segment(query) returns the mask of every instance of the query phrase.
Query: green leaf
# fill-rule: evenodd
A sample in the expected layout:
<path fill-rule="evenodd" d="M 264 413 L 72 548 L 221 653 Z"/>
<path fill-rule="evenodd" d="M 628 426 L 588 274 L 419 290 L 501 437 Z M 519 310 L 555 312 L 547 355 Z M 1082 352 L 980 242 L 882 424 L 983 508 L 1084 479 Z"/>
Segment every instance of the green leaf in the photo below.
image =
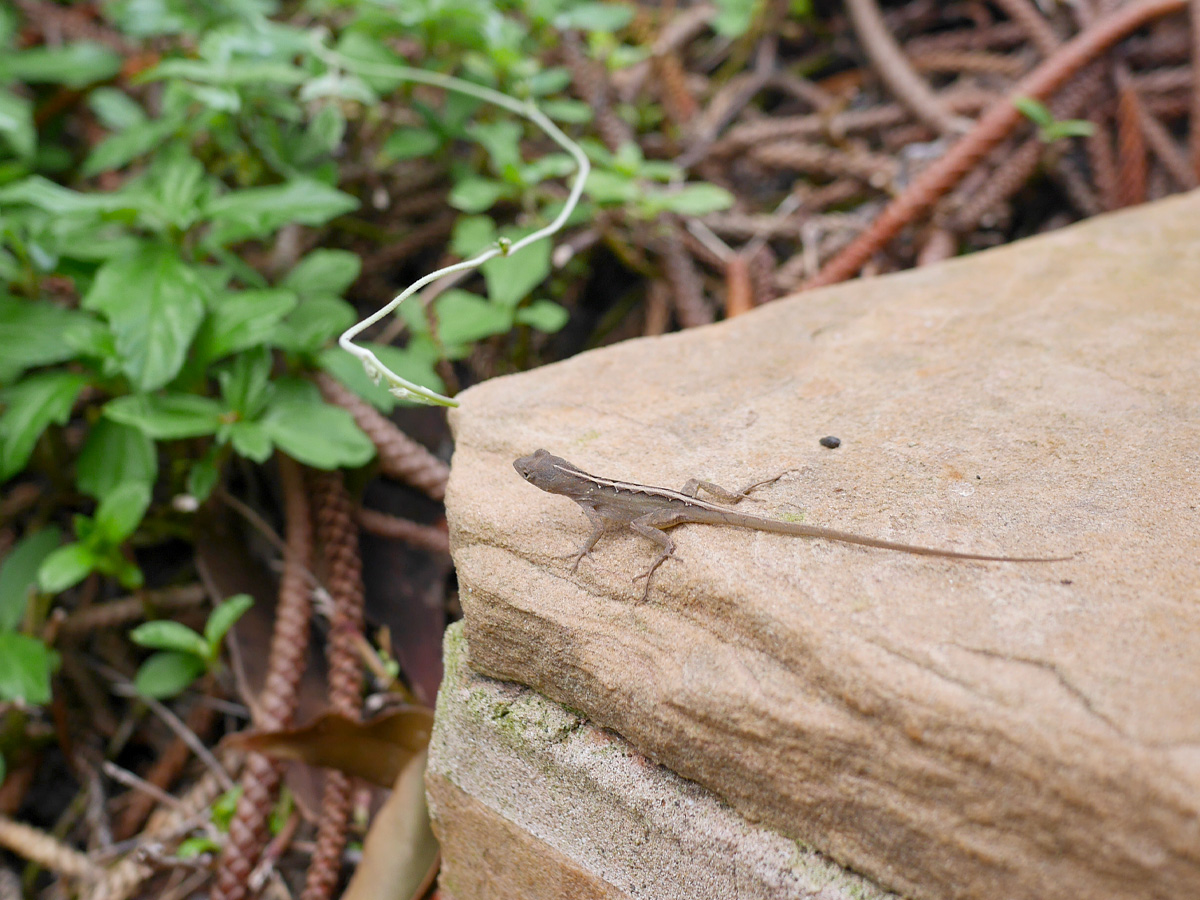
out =
<path fill-rule="evenodd" d="M 263 463 L 270 457 L 273 447 L 270 435 L 265 427 L 259 422 L 243 422 L 235 423 L 229 427 L 228 438 L 231 445 L 239 455 L 257 463 Z"/>
<path fill-rule="evenodd" d="M 143 518 L 151 500 L 151 491 L 148 485 L 138 482 L 125 482 L 111 491 L 100 501 L 94 517 L 96 527 L 95 538 L 111 546 L 119 545 L 134 533 Z"/>
<path fill-rule="evenodd" d="M 543 112 L 552 120 L 569 124 L 585 124 L 592 121 L 594 117 L 594 111 L 586 102 L 564 98 L 551 98 L 543 101 L 539 104 Z"/>
<path fill-rule="evenodd" d="M 120 131 L 147 122 L 147 116 L 141 105 L 123 90 L 110 87 L 99 87 L 89 92 L 87 99 L 88 105 L 104 127 L 116 131 Z"/>
<path fill-rule="evenodd" d="M 285 224 L 319 225 L 358 207 L 359 203 L 354 197 L 312 179 L 298 178 L 283 185 L 253 188 L 233 192 L 211 200 L 203 213 L 214 222 L 210 240 L 219 245 L 227 245 L 251 238 L 265 237 Z"/>
<path fill-rule="evenodd" d="M 41 591 L 51 594 L 57 594 L 79 583 L 96 568 L 98 557 L 92 549 L 82 543 L 77 542 L 65 545 L 51 552 L 43 561 L 38 571 L 38 580 Z"/>
<path fill-rule="evenodd" d="M 159 700 L 172 698 L 181 693 L 207 670 L 205 660 L 190 653 L 168 651 L 155 653 L 142 664 L 135 676 L 134 683 L 138 692 L 144 696 Z"/>
<path fill-rule="evenodd" d="M 1035 98 L 1027 96 L 1020 96 L 1011 100 L 1015 108 L 1034 123 L 1043 128 L 1051 127 L 1055 121 L 1054 116 L 1045 104 Z"/>
<path fill-rule="evenodd" d="M 474 123 L 467 128 L 468 135 L 483 145 L 490 158 L 494 172 L 501 173 L 509 166 L 516 166 L 521 163 L 520 142 L 522 127 L 516 122 L 508 118 L 493 122 Z"/>
<path fill-rule="evenodd" d="M 175 79 L 232 87 L 240 85 L 277 85 L 287 87 L 297 86 L 305 82 L 308 76 L 303 69 L 283 62 L 247 60 L 221 61 L 175 58 L 164 61 L 139 77 L 144 81 Z"/>
<path fill-rule="evenodd" d="M 472 293 L 458 289 L 450 289 L 435 300 L 439 336 L 443 343 L 449 345 L 470 343 L 491 336 L 508 332 L 513 326 L 513 310 L 485 300 Z"/>
<path fill-rule="evenodd" d="M 1057 121 L 1043 130 L 1042 139 L 1047 142 L 1052 142 L 1063 138 L 1074 137 L 1087 137 L 1094 133 L 1095 127 L 1093 123 L 1087 120 L 1070 119 Z"/>
<path fill-rule="evenodd" d="M 86 380 L 82 375 L 57 371 L 50 371 L 29 376 L 16 384 L 0 391 L 0 403 L 6 408 L 0 418 L 0 484 L 21 471 L 29 461 L 38 438 L 51 423 L 63 424 L 68 420 L 74 403 Z"/>
<path fill-rule="evenodd" d="M 279 289 L 260 289 L 241 291 L 225 291 L 213 298 L 210 311 L 197 332 L 194 347 L 194 356 L 203 365 L 231 354 L 261 345 L 267 341 L 284 318 L 297 307 L 299 300 L 292 291 Z"/>
<path fill-rule="evenodd" d="M 106 330 L 103 324 L 86 313 L 60 308 L 45 300 L 23 300 L 0 296 L 0 370 L 12 379 L 25 369 L 67 361 L 79 355 L 79 347 L 92 343 Z"/>
<path fill-rule="evenodd" d="M 737 38 L 744 34 L 748 31 L 761 4 L 760 0 L 717 0 L 718 14 L 713 22 L 713 29 L 724 38 Z"/>
<path fill-rule="evenodd" d="M 210 854 L 215 855 L 219 854 L 222 848 L 222 844 L 213 838 L 203 835 L 186 838 L 180 841 L 173 854 L 180 860 L 193 860 L 204 854 Z"/>
<path fill-rule="evenodd" d="M 93 147 L 82 166 L 82 174 L 86 177 L 91 177 L 102 172 L 119 169 L 136 159 L 153 151 L 182 127 L 183 121 L 175 115 L 136 124 L 105 138 Z"/>
<path fill-rule="evenodd" d="M 146 176 L 125 188 L 137 198 L 142 223 L 160 232 L 169 226 L 181 231 L 186 230 L 198 220 L 202 198 L 212 190 L 215 180 L 207 177 L 203 165 L 191 153 L 189 148 L 180 143 L 173 143 L 156 151 L 152 165 Z"/>
<path fill-rule="evenodd" d="M 272 362 L 271 352 L 267 348 L 260 347 L 242 353 L 217 373 L 223 398 L 230 409 L 236 412 L 242 420 L 256 420 L 265 408 L 273 390 L 270 381 Z"/>
<path fill-rule="evenodd" d="M 374 383 L 367 375 L 358 359 L 335 345 L 322 351 L 318 359 L 319 366 L 384 413 L 389 413 L 398 405 L 407 403 L 390 393 L 384 385 Z M 436 357 L 430 354 L 418 352 L 411 346 L 403 349 L 381 344 L 365 343 L 361 345 L 375 353 L 381 362 L 402 378 L 440 393 L 445 393 L 445 384 L 434 368 Z"/>
<path fill-rule="evenodd" d="M 304 298 L 320 295 L 330 295 L 341 296 L 358 277 L 361 269 L 361 260 L 357 254 L 345 250 L 329 249 L 317 249 L 305 256 L 285 277 L 281 286 L 289 289 Z"/>
<path fill-rule="evenodd" d="M 555 27 L 560 30 L 577 29 L 589 31 L 613 32 L 625 27 L 631 21 L 634 10 L 631 6 L 597 2 L 585 2 L 572 4 L 554 19 Z"/>
<path fill-rule="evenodd" d="M 546 333 L 555 333 L 565 326 L 569 319 L 569 314 L 567 310 L 558 304 L 548 300 L 538 300 L 525 307 L 519 308 L 516 313 L 516 319 L 519 323 L 524 324 Z"/>
<path fill-rule="evenodd" d="M 190 394 L 171 394 L 155 395 L 139 394 L 114 399 L 105 406 L 104 415 L 111 419 L 137 428 L 149 437 L 158 440 L 171 440 L 215 434 L 221 426 L 226 409 L 219 401 Z"/>
<path fill-rule="evenodd" d="M 0 565 L 0 631 L 14 630 L 22 622 L 29 599 L 37 587 L 37 573 L 43 561 L 59 544 L 62 535 L 56 527 L 51 526 L 26 536 L 13 547 Z"/>
<path fill-rule="evenodd" d="M 576 166 L 574 160 L 566 154 L 548 154 L 539 158 L 522 170 L 521 177 L 524 184 L 536 184 L 550 177 L 561 177 L 574 173 Z"/>
<path fill-rule="evenodd" d="M 338 104 L 327 104 L 322 106 L 311 120 L 305 133 L 306 138 L 314 153 L 333 154 L 341 145 L 346 129 L 346 120 Z"/>
<path fill-rule="evenodd" d="M 131 482 L 152 485 L 157 476 L 157 456 L 154 442 L 140 430 L 106 417 L 101 417 L 91 428 L 77 461 L 76 481 L 80 491 L 100 500 L 122 483 Z"/>
<path fill-rule="evenodd" d="M 448 202 L 454 207 L 468 213 L 480 213 L 492 207 L 498 199 L 512 193 L 511 187 L 503 182 L 477 177 L 468 177 L 458 181 L 449 194 Z"/>
<path fill-rule="evenodd" d="M 121 586 L 129 590 L 135 590 L 142 587 L 144 583 L 144 577 L 139 567 L 134 563 L 124 557 L 118 549 L 113 548 L 98 560 L 96 568 L 99 572 L 115 577 Z"/>
<path fill-rule="evenodd" d="M 289 352 L 305 354 L 315 352 L 338 336 L 354 323 L 357 317 L 353 308 L 343 300 L 332 297 L 314 297 L 303 301 L 297 309 L 277 326 L 272 336 L 272 343 Z"/>
<path fill-rule="evenodd" d="M 276 381 L 276 395 L 261 422 L 278 447 L 299 462 L 323 469 L 362 466 L 375 455 L 374 445 L 358 428 L 350 414 L 343 409 L 326 404 L 315 387 L 309 382 L 286 378 Z"/>
<path fill-rule="evenodd" d="M 585 182 L 585 193 L 599 204 L 623 204 L 633 201 L 640 195 L 641 191 L 636 182 L 628 176 L 600 169 L 592 169 Z"/>
<path fill-rule="evenodd" d="M 192 465 L 188 473 L 187 482 L 187 493 L 199 503 L 205 502 L 218 482 L 220 474 L 214 459 L 210 458 L 203 458 Z"/>
<path fill-rule="evenodd" d="M 324 74 L 306 82 L 300 90 L 299 99 L 304 102 L 327 97 L 335 97 L 360 103 L 368 107 L 377 106 L 380 102 L 378 94 L 369 87 L 361 78 L 331 69 Z"/>
<path fill-rule="evenodd" d="M 453 229 L 450 247 L 454 253 L 465 259 L 476 255 L 496 240 L 496 225 L 490 217 L 483 215 L 460 216 Z"/>
<path fill-rule="evenodd" d="M 47 704 L 51 698 L 50 677 L 59 664 L 59 656 L 36 639 L 13 632 L 1 632 L 0 637 L 0 701 L 14 702 L 18 701 L 34 705 Z"/>
<path fill-rule="evenodd" d="M 508 256 L 496 257 L 486 262 L 482 267 L 490 301 L 505 307 L 514 307 L 545 279 L 550 272 L 551 242 L 544 238 Z"/>
<path fill-rule="evenodd" d="M 132 208 L 129 197 L 121 192 L 104 193 L 100 192 L 84 193 L 71 190 L 40 176 L 34 175 L 0 188 L 0 204 L 26 204 L 58 216 L 79 215 L 94 215 Z"/>
<path fill-rule="evenodd" d="M 733 204 L 734 198 L 727 190 L 715 185 L 703 183 L 685 185 L 681 190 L 668 193 L 654 193 L 646 199 L 653 206 L 686 216 L 701 216 L 730 208 Z"/>
<path fill-rule="evenodd" d="M 62 84 L 77 89 L 113 77 L 120 71 L 121 59 L 119 54 L 98 43 L 83 41 L 72 41 L 57 47 L 42 46 L 13 53 L 0 54 L 0 81 L 18 81 Z"/>
<path fill-rule="evenodd" d="M 113 259 L 102 266 L 82 304 L 105 315 L 114 334 L 122 369 L 137 389 L 152 390 L 170 382 L 182 367 L 190 344 L 204 317 L 208 287 L 195 268 L 185 263 L 174 248 L 163 244 L 148 244 L 132 256 Z"/>
<path fill-rule="evenodd" d="M 214 825 L 221 832 L 228 833 L 230 826 L 235 815 L 239 801 L 244 791 L 242 785 L 235 785 L 234 787 L 226 791 L 216 798 L 211 807 L 211 818 Z"/>
<path fill-rule="evenodd" d="M 441 146 L 441 138 L 432 131 L 424 128 L 398 128 L 384 142 L 377 165 L 384 166 L 396 162 L 430 155 Z"/>
<path fill-rule="evenodd" d="M 135 37 L 145 37 L 167 34 L 176 34 L 187 31 L 199 32 L 210 21 L 201 14 L 210 4 L 196 6 L 174 0 L 108 0 L 104 6 L 104 16 L 124 32 Z M 215 12 L 223 5 L 212 4 Z"/>
<path fill-rule="evenodd" d="M 229 598 L 215 608 L 209 616 L 205 624 L 204 635 L 208 645 L 210 658 L 215 658 L 219 651 L 221 643 L 229 630 L 253 605 L 253 598 L 243 593 Z"/>
<path fill-rule="evenodd" d="M 559 66 L 540 70 L 533 74 L 526 83 L 530 94 L 536 97 L 541 97 L 562 92 L 568 88 L 572 80 L 570 71 L 564 67 Z"/>
<path fill-rule="evenodd" d="M 178 622 L 164 619 L 145 622 L 133 629 L 128 636 L 137 645 L 154 649 L 172 651 L 189 654 L 205 659 L 208 654 L 208 645 L 202 636 L 192 629 Z"/>
<path fill-rule="evenodd" d="M 29 160 L 36 152 L 36 130 L 34 122 L 32 103 L 27 99 L 6 90 L 0 90 L 0 135 L 8 144 L 19 159 Z"/>

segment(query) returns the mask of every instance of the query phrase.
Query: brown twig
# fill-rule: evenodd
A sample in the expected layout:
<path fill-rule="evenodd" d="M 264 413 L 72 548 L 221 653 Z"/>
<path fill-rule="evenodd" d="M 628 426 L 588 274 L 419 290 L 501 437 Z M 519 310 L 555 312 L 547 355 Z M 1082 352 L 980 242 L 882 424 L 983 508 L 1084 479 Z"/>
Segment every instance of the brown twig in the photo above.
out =
<path fill-rule="evenodd" d="M 725 317 L 730 318 L 750 311 L 755 307 L 754 286 L 747 261 L 741 254 L 735 254 L 725 261 Z"/>
<path fill-rule="evenodd" d="M 1179 187 L 1188 190 L 1197 186 L 1197 173 L 1193 171 L 1185 152 L 1178 147 L 1170 133 L 1146 106 L 1126 69 L 1122 67 L 1117 70 L 1122 99 L 1128 101 L 1143 136 L 1145 144 L 1154 154 Z"/>
<path fill-rule="evenodd" d="M 64 619 L 60 626 L 60 636 L 72 636 L 84 634 L 97 630 L 120 627 L 145 618 L 148 610 L 173 611 L 198 606 L 206 600 L 207 594 L 202 584 L 190 584 L 177 587 L 145 591 L 138 595 L 116 599 L 73 612 Z"/>
<path fill-rule="evenodd" d="M 957 142 L 944 157 L 925 171 L 857 238 L 809 281 L 804 288 L 834 284 L 852 276 L 905 226 L 928 209 L 969 171 L 1021 121 L 1022 116 L 1009 99 L 994 106 L 977 123 L 971 132 Z M 1011 96 L 1027 96 L 1043 100 L 1100 53 L 1132 31 L 1155 18 L 1183 10 L 1185 0 L 1146 0 L 1119 9 L 1085 30 L 1066 44 L 1051 58 L 1040 65 L 1016 87 Z"/>
<path fill-rule="evenodd" d="M 644 336 L 655 336 L 663 334 L 667 331 L 670 323 L 671 299 L 671 290 L 669 285 L 661 279 L 655 279 L 649 283 L 645 304 L 645 318 L 642 332 Z"/>
<path fill-rule="evenodd" d="M 870 109 L 845 111 L 832 116 L 821 113 L 798 116 L 772 117 L 735 126 L 720 140 L 710 146 L 707 157 L 729 157 L 743 152 L 746 148 L 777 140 L 821 137 L 826 136 L 839 141 L 850 135 L 900 125 L 909 120 L 908 112 L 898 104 L 884 104 Z M 994 92 L 973 88 L 947 90 L 941 99 L 953 113 L 972 114 L 996 102 L 998 98 Z"/>
<path fill-rule="evenodd" d="M 166 789 L 177 779 L 187 763 L 192 757 L 192 750 L 188 743 L 177 735 L 144 775 L 143 780 L 157 789 Z M 149 792 L 134 792 L 129 795 L 128 803 L 114 824 L 114 834 L 117 840 L 125 840 L 136 834 L 153 810 L 157 801 Z M 206 704 L 198 703 L 191 708 L 186 721 L 187 728 L 199 738 L 205 739 L 216 722 L 216 711 Z"/>
<path fill-rule="evenodd" d="M 972 51 L 1001 51 L 1010 50 L 1023 44 L 1028 38 L 1027 30 L 1018 22 L 1008 21 L 967 29 L 956 29 L 917 36 L 905 42 L 904 51 L 911 59 L 926 52 L 967 50 Z"/>
<path fill-rule="evenodd" d="M 681 128 L 686 128 L 698 112 L 698 104 L 688 88 L 686 72 L 676 53 L 672 51 L 652 58 L 652 67 L 659 85 L 660 98 L 668 118 Z"/>
<path fill-rule="evenodd" d="M 981 74 L 1002 76 L 1015 79 L 1024 74 L 1029 68 L 1028 62 L 1012 55 L 1005 55 L 983 51 L 964 51 L 945 50 L 925 52 L 911 57 L 910 63 L 917 72 L 952 72 L 958 74 Z"/>
<path fill-rule="evenodd" d="M 846 0 L 845 4 L 847 12 L 864 50 L 888 90 L 919 120 L 940 134 L 949 135 L 961 133 L 968 124 L 950 114 L 927 84 L 913 69 L 892 34 L 875 0 Z"/>
<path fill-rule="evenodd" d="M 1116 116 L 1118 144 L 1118 198 L 1120 207 L 1141 204 L 1146 199 L 1147 161 L 1145 139 L 1138 111 L 1138 102 L 1134 88 L 1127 78 L 1118 78 L 1118 99 Z"/>
<path fill-rule="evenodd" d="M 775 255 L 770 246 L 764 243 L 751 253 L 748 247 L 746 252 L 750 278 L 753 288 L 753 295 L 756 302 L 760 305 L 774 300 L 778 295 L 775 285 L 775 274 L 777 267 L 777 261 Z"/>
<path fill-rule="evenodd" d="M 1042 57 L 1047 58 L 1053 55 L 1061 44 L 1061 40 L 1043 14 L 1028 0 L 997 0 L 997 3 L 1013 21 L 1017 22 L 1030 38 Z"/>
<path fill-rule="evenodd" d="M 309 480 L 315 502 L 317 533 L 325 563 L 326 585 L 333 602 L 328 648 L 330 704 L 334 710 L 351 719 L 359 718 L 363 678 L 357 646 L 363 627 L 363 589 L 357 527 L 353 519 L 353 509 L 340 472 L 312 471 Z M 326 900 L 331 897 L 340 874 L 342 853 L 346 843 L 351 801 L 351 780 L 344 772 L 327 770 L 315 848 L 307 874 L 302 900 Z"/>
<path fill-rule="evenodd" d="M 449 473 L 449 467 L 414 440 L 410 438 L 368 403 L 327 373 L 318 373 L 313 378 L 326 400 L 347 410 L 375 445 L 379 454 L 381 471 L 386 475 L 416 488 L 435 500 L 443 500 Z"/>
<path fill-rule="evenodd" d="M 312 529 L 307 497 L 298 464 L 281 454 L 277 456 L 284 497 L 287 547 L 264 688 L 260 699 L 261 720 L 255 723 L 261 730 L 279 730 L 289 725 L 296 704 L 298 688 L 307 653 L 310 606 L 308 573 L 312 557 Z M 241 900 L 248 894 L 250 875 L 267 839 L 267 820 L 281 777 L 281 765 L 261 754 L 248 754 L 242 781 L 243 788 L 214 877 L 213 897 L 217 900 Z"/>
<path fill-rule="evenodd" d="M 824 145 L 782 141 L 757 146 L 751 150 L 750 157 L 765 166 L 804 172 L 810 172 L 834 176 L 847 176 L 855 178 L 880 190 L 885 189 L 894 182 L 899 170 L 897 162 L 892 157 L 871 153 L 861 149 L 847 150 Z"/>
<path fill-rule="evenodd" d="M 715 317 L 712 309 L 705 298 L 702 283 L 694 262 L 685 246 L 681 225 L 671 220 L 668 230 L 661 240 L 661 260 L 664 277 L 671 287 L 673 304 L 676 318 L 682 328 L 690 328 L 712 323 Z"/>
<path fill-rule="evenodd" d="M 623 144 L 633 141 L 633 133 L 629 125 L 617 116 L 613 108 L 612 90 L 601 67 L 587 57 L 577 34 L 569 31 L 560 35 L 560 45 L 565 65 L 572 77 L 572 86 L 577 96 L 591 107 L 593 111 L 595 126 L 605 144 L 610 150 L 615 151 Z"/>
<path fill-rule="evenodd" d="M 57 873 L 73 877 L 94 879 L 100 871 L 86 855 L 68 846 L 46 832 L 15 821 L 5 816 L 0 816 L 0 845 L 21 857 Z"/>
<path fill-rule="evenodd" d="M 359 525 L 366 531 L 377 536 L 393 540 L 400 540 L 425 550 L 442 553 L 449 553 L 449 539 L 445 530 L 432 526 L 424 525 L 364 507 L 356 509 L 355 515 Z"/>
<path fill-rule="evenodd" d="M 404 261 L 419 252 L 444 241 L 451 231 L 458 216 L 452 211 L 448 211 L 416 226 L 397 239 L 390 242 L 364 257 L 362 268 L 364 278 L 370 277 L 391 266 Z"/>

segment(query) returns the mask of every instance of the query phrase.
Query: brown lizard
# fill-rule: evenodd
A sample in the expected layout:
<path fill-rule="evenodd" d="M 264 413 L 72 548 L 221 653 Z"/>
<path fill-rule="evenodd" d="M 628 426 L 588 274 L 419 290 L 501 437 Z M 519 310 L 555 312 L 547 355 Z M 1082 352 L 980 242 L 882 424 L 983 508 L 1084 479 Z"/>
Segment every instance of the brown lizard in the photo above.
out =
<path fill-rule="evenodd" d="M 592 525 L 592 531 L 573 559 L 572 573 L 576 571 L 582 559 L 589 556 L 600 537 L 611 531 L 627 528 L 655 542 L 662 551 L 647 570 L 633 579 L 647 581 L 642 600 L 648 597 L 651 576 L 675 552 L 675 545 L 665 530 L 687 523 L 717 524 L 782 534 L 816 538 L 922 555 L 956 559 L 1007 562 L 1046 562 L 1067 560 L 1072 557 L 1015 557 L 956 552 L 883 540 L 824 527 L 776 520 L 739 513 L 699 498 L 701 489 L 726 503 L 734 504 L 746 498 L 750 490 L 776 481 L 780 476 L 757 483 L 735 493 L 708 482 L 691 479 L 679 491 L 594 476 L 542 448 L 533 454 L 516 459 L 513 466 L 526 481 L 547 492 L 564 495 L 579 504 Z"/>

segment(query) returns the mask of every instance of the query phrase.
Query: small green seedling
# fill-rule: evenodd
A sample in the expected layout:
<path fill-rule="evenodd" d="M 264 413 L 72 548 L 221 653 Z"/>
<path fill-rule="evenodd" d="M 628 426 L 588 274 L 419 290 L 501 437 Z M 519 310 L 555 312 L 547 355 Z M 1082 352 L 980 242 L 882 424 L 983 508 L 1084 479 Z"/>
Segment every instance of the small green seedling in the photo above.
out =
<path fill-rule="evenodd" d="M 222 844 L 217 838 L 217 834 L 227 834 L 239 801 L 244 789 L 239 785 L 225 792 L 215 800 L 209 810 L 212 827 L 205 832 L 188 837 L 181 841 L 176 850 L 176 857 L 180 859 L 194 859 L 204 854 L 218 854 L 222 848 Z"/>
<path fill-rule="evenodd" d="M 214 669 L 218 663 L 222 641 L 229 630 L 252 605 L 252 597 L 240 593 L 218 605 L 209 616 L 202 635 L 180 623 L 168 620 L 160 620 L 143 623 L 129 634 L 134 643 L 159 650 L 142 664 L 135 678 L 135 685 L 140 693 L 157 700 L 177 696 L 200 676 Z"/>
<path fill-rule="evenodd" d="M 59 593 L 75 585 L 94 571 L 115 577 L 124 588 L 135 589 L 143 585 L 143 576 L 137 565 L 123 554 L 121 546 L 136 531 L 149 505 L 151 497 L 150 488 L 142 482 L 125 482 L 112 490 L 100 501 L 93 518 L 78 514 L 74 519 L 74 529 L 78 540 L 58 548 L 45 557 L 38 570 L 38 582 L 42 591 L 49 594 Z"/>
<path fill-rule="evenodd" d="M 1014 106 L 1037 126 L 1039 139 L 1045 143 L 1050 144 L 1064 138 L 1080 136 L 1090 136 L 1095 129 L 1090 121 L 1076 119 L 1056 120 L 1050 110 L 1041 102 L 1031 97 L 1024 96 L 1016 98 L 1013 102 Z"/>

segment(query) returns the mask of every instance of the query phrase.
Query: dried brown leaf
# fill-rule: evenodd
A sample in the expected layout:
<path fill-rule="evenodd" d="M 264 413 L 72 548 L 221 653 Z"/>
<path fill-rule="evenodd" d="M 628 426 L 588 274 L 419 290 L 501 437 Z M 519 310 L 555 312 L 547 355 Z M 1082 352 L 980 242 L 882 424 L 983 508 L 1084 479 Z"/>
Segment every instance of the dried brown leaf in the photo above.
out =
<path fill-rule="evenodd" d="M 432 709 L 412 705 L 378 717 L 368 722 L 359 722 L 334 712 L 324 714 L 305 727 L 273 731 L 244 731 L 226 738 L 224 744 L 229 747 L 258 752 L 277 758 L 302 762 L 315 766 L 335 769 L 383 787 L 390 787 L 410 763 L 428 744 L 433 718 Z"/>

